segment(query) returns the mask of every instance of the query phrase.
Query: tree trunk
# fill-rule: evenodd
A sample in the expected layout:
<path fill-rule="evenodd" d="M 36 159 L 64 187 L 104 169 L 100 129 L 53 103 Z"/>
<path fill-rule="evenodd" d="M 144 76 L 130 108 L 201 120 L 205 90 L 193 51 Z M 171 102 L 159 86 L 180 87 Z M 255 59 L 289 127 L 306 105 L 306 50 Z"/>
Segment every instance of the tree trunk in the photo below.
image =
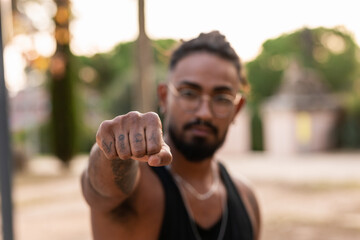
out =
<path fill-rule="evenodd" d="M 142 112 L 155 111 L 155 84 L 153 70 L 153 54 L 151 45 L 151 41 L 148 37 L 146 33 L 145 26 L 145 5 L 144 0 L 138 0 L 139 34 L 138 38 L 136 42 L 136 80 L 134 86 L 133 105 L 134 109 Z"/>
<path fill-rule="evenodd" d="M 76 129 L 76 116 L 74 94 L 74 78 L 76 75 L 71 73 L 72 67 L 71 63 L 72 55 L 69 46 L 69 41 L 70 37 L 69 30 L 69 19 L 70 13 L 69 0 L 56 0 L 57 10 L 55 18 L 56 29 L 55 30 L 55 35 L 57 46 L 56 52 L 52 58 L 50 68 L 50 89 L 52 105 L 52 114 L 51 118 L 52 122 L 53 146 L 54 154 L 63 161 L 66 166 L 68 164 L 75 152 L 75 145 L 77 138 Z"/>

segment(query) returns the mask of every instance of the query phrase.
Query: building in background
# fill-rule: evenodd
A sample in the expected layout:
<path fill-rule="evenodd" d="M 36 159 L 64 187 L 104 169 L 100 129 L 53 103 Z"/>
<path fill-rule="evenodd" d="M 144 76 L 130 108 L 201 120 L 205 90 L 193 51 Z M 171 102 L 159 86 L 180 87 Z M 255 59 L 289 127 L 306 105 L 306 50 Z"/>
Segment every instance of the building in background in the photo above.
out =
<path fill-rule="evenodd" d="M 14 147 L 14 157 L 20 156 L 29 157 L 38 154 L 41 146 L 40 141 L 40 127 L 48 121 L 50 116 L 51 106 L 49 99 L 49 94 L 43 86 L 38 86 L 34 87 L 29 87 L 20 91 L 15 95 L 11 96 L 9 103 L 10 128 L 15 137 L 17 132 L 24 136 L 22 142 L 15 142 Z M 14 160 L 18 162 L 18 159 Z M 19 161 L 23 161 L 20 158 Z"/>
<path fill-rule="evenodd" d="M 219 155 L 225 154 L 223 155 L 230 154 L 239 154 L 246 153 L 251 151 L 251 128 L 250 124 L 251 121 L 249 111 L 245 106 L 238 114 L 230 126 L 228 130 L 227 136 L 223 146 L 219 151 Z"/>
<path fill-rule="evenodd" d="M 284 73 L 282 84 L 277 94 L 268 99 L 262 108 L 262 115 L 264 135 L 264 150 L 270 153 L 292 153 L 313 152 L 330 150 L 335 144 L 333 135 L 335 130 L 339 115 L 340 105 L 336 98 L 332 96 L 318 73 L 313 70 L 304 68 L 295 61 L 292 62 Z"/>

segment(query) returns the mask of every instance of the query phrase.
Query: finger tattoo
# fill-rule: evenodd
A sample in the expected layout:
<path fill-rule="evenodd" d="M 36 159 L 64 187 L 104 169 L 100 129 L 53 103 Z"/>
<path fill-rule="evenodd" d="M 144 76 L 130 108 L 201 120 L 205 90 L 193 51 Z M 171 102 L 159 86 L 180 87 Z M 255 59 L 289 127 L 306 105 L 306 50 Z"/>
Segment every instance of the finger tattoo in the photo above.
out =
<path fill-rule="evenodd" d="M 143 135 L 139 133 L 138 132 L 135 136 L 135 142 L 138 143 L 143 141 Z"/>
<path fill-rule="evenodd" d="M 125 146 L 124 139 L 125 141 L 125 136 L 126 135 L 123 134 L 119 135 L 118 140 L 120 144 L 120 147 L 122 151 L 125 150 Z"/>
<path fill-rule="evenodd" d="M 102 140 L 102 144 L 108 154 L 109 153 L 111 152 L 111 148 L 113 143 L 111 140 L 109 144 L 106 143 L 105 140 Z"/>
<path fill-rule="evenodd" d="M 152 142 L 156 144 L 157 142 L 157 138 L 155 133 L 153 132 L 149 140 Z"/>

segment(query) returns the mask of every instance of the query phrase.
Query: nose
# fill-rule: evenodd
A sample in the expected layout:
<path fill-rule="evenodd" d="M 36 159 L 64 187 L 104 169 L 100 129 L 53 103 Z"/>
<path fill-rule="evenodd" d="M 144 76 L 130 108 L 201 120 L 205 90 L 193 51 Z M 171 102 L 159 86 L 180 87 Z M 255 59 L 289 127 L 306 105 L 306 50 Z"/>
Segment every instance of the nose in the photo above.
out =
<path fill-rule="evenodd" d="M 202 97 L 202 101 L 201 99 L 200 104 L 196 112 L 196 116 L 201 119 L 207 120 L 212 118 L 213 116 L 210 105 L 210 100 L 211 102 L 210 96 L 206 95 L 203 95 Z"/>

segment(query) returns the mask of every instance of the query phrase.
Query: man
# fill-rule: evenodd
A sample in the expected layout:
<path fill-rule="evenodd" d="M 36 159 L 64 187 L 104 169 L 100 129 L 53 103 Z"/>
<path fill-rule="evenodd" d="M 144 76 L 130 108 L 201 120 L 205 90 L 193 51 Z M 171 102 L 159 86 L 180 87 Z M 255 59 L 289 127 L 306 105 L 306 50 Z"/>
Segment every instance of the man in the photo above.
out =
<path fill-rule="evenodd" d="M 161 110 L 164 115 L 164 124 L 165 134 L 163 135 L 161 121 L 157 114 L 152 112 L 146 113 L 132 112 L 101 123 L 96 136 L 96 143 L 91 151 L 88 166 L 82 176 L 83 194 L 91 209 L 91 218 L 94 239 L 103 240 L 111 239 L 142 240 L 168 239 L 196 240 L 205 239 L 250 240 L 259 239 L 260 225 L 260 215 L 256 199 L 250 187 L 244 181 L 231 178 L 222 164 L 215 159 L 214 154 L 224 141 L 229 126 L 244 103 L 244 99 L 239 95 L 238 90 L 246 85 L 239 58 L 224 36 L 215 30 L 183 43 L 172 55 L 167 83 L 158 86 L 158 94 Z"/>

